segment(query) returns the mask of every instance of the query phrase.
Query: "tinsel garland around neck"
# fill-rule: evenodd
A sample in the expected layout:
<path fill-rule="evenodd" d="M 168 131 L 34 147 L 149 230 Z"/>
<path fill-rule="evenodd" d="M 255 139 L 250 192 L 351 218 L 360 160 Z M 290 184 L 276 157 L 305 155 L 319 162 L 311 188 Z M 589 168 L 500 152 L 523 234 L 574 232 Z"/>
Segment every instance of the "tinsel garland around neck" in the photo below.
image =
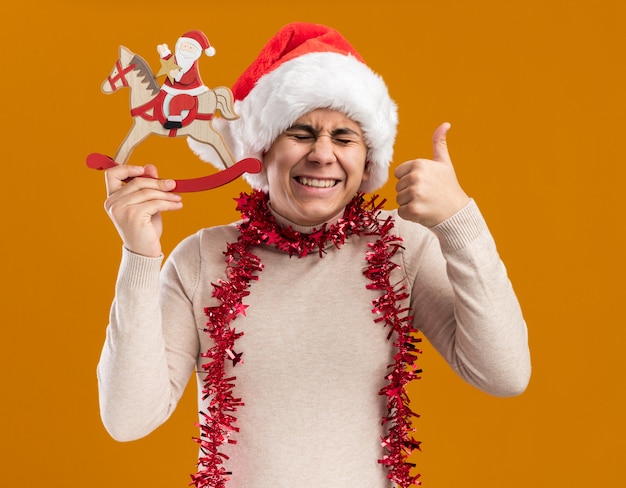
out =
<path fill-rule="evenodd" d="M 219 450 L 226 443 L 236 444 L 237 423 L 235 413 L 245 403 L 233 395 L 236 377 L 227 375 L 226 365 L 231 360 L 233 368 L 243 363 L 243 352 L 236 352 L 236 340 L 243 335 L 230 324 L 238 315 L 247 313 L 244 300 L 250 293 L 251 282 L 256 281 L 263 268 L 260 258 L 251 252 L 254 247 L 262 245 L 272 246 L 292 256 L 304 257 L 316 251 L 321 259 L 330 245 L 340 248 L 351 235 L 376 236 L 375 240 L 369 243 L 364 258 L 366 264 L 363 273 L 370 281 L 365 288 L 378 291 L 379 295 L 372 303 L 373 321 L 389 329 L 388 337 L 396 349 L 393 364 L 389 365 L 386 385 L 378 394 L 386 396 L 387 412 L 382 419 L 385 433 L 380 440 L 385 452 L 379 462 L 389 470 L 387 477 L 401 488 L 422 484 L 411 472 L 415 466 L 406 459 L 420 444 L 412 438 L 412 419 L 418 416 L 410 409 L 406 386 L 422 372 L 414 366 L 420 351 L 416 345 L 420 341 L 412 324 L 411 310 L 401 305 L 409 296 L 405 285 L 393 285 L 390 280 L 391 271 L 399 267 L 391 259 L 401 247 L 402 238 L 392 233 L 394 222 L 392 218 L 380 219 L 380 211 L 385 201 L 378 203 L 376 195 L 367 202 L 360 193 L 348 204 L 342 218 L 332 225 L 325 225 L 309 234 L 278 226 L 269 208 L 267 195 L 259 191 L 242 195 L 236 200 L 243 219 L 238 225 L 239 232 L 238 241 L 226 245 L 226 279 L 213 284 L 213 297 L 219 300 L 219 305 L 204 309 L 208 319 L 206 330 L 215 344 L 201 356 L 209 360 L 202 366 L 205 373 L 202 401 L 210 400 L 206 411 L 200 412 L 205 421 L 199 427 L 201 436 L 195 439 L 200 445 L 199 471 L 192 475 L 192 484 L 197 488 L 225 488 L 231 473 L 223 466 L 227 456 Z"/>

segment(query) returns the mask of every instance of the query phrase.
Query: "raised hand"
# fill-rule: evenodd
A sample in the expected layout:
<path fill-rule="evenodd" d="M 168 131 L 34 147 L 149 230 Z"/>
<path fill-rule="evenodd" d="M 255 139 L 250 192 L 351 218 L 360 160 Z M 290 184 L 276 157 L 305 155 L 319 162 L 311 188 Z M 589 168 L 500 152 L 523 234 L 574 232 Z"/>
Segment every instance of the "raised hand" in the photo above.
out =
<path fill-rule="evenodd" d="M 451 124 L 446 122 L 440 125 L 433 134 L 433 159 L 417 159 L 405 162 L 397 167 L 394 174 L 398 181 L 396 186 L 398 210 L 399 215 L 404 219 L 416 222 L 428 227 L 432 227 L 440 223 L 453 215 L 468 203 L 469 198 L 460 185 L 457 179 L 448 150 L 446 136 Z"/>
<path fill-rule="evenodd" d="M 119 165 L 109 169 L 105 173 L 107 196 L 104 207 L 115 226 L 126 248 L 134 253 L 150 257 L 158 257 L 162 253 L 160 239 L 162 232 L 162 225 L 161 212 L 182 209 L 182 203 L 180 195 L 171 192 L 175 189 L 176 183 L 171 180 L 159 180 L 156 168 L 152 165 L 138 166 Z"/>
<path fill-rule="evenodd" d="M 171 52 L 167 44 L 165 43 L 163 44 L 159 44 L 157 47 L 157 51 L 162 59 L 164 57 L 167 56 Z"/>

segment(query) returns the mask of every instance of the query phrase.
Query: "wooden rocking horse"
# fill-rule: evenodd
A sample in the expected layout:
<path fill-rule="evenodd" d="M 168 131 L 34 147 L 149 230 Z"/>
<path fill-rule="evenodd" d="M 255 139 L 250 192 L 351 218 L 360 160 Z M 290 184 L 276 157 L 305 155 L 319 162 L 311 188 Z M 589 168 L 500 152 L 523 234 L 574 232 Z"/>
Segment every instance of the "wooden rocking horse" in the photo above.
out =
<path fill-rule="evenodd" d="M 125 164 L 136 146 L 152 134 L 169 137 L 191 137 L 198 141 L 211 145 L 222 160 L 226 169 L 215 174 L 189 180 L 177 180 L 176 192 L 199 191 L 216 187 L 231 181 L 246 172 L 255 173 L 261 170 L 260 161 L 249 157 L 236 163 L 220 133 L 213 128 L 211 120 L 218 109 L 224 119 L 231 120 L 238 118 L 234 110 L 234 103 L 232 93 L 228 87 L 220 87 L 209 89 L 197 96 L 197 105 L 189 110 L 180 128 L 172 129 L 163 128 L 168 115 L 164 106 L 165 94 L 148 64 L 142 57 L 134 53 L 124 46 L 119 47 L 119 57 L 109 75 L 103 83 L 101 89 L 106 94 L 115 93 L 118 89 L 126 87 L 130 88 L 130 112 L 133 118 L 133 125 L 113 158 L 97 153 L 90 154 L 87 158 L 87 166 L 96 169 L 106 169 L 117 164 Z"/>

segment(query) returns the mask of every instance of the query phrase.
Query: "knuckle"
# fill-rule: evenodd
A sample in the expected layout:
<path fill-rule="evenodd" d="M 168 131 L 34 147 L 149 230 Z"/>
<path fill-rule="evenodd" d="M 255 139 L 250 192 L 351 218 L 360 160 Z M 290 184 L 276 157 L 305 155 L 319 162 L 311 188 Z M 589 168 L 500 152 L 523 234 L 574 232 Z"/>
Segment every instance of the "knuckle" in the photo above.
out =
<path fill-rule="evenodd" d="M 123 212 L 122 211 L 122 206 L 117 202 L 112 202 L 107 205 L 105 205 L 105 207 L 110 215 L 117 218 L 121 216 Z"/>

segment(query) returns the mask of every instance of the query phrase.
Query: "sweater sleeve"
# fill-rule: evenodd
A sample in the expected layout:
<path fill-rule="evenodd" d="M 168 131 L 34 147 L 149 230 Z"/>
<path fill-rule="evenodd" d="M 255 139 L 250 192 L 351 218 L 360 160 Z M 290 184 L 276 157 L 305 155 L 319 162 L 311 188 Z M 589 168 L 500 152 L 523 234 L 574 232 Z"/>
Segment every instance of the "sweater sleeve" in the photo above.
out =
<path fill-rule="evenodd" d="M 197 240 L 187 240 L 182 252 L 190 263 L 185 267 L 194 271 L 185 275 L 187 282 L 183 281 L 175 259 L 171 257 L 160 270 L 162 259 L 141 257 L 124 249 L 117 280 L 115 298 L 112 305 L 104 344 L 97 370 L 101 416 L 105 427 L 112 437 L 120 441 L 134 440 L 149 434 L 167 420 L 175 408 L 194 369 L 199 347 L 197 330 L 190 298 L 198 273 L 198 260 L 188 258 L 199 254 Z"/>
<path fill-rule="evenodd" d="M 405 265 L 413 277 L 412 302 L 416 325 L 456 372 L 469 383 L 488 393 L 498 396 L 510 396 L 521 394 L 527 386 L 531 371 L 526 324 L 505 267 L 498 254 L 495 243 L 477 206 L 473 200 L 455 215 L 431 229 L 431 238 L 426 240 Z"/>

